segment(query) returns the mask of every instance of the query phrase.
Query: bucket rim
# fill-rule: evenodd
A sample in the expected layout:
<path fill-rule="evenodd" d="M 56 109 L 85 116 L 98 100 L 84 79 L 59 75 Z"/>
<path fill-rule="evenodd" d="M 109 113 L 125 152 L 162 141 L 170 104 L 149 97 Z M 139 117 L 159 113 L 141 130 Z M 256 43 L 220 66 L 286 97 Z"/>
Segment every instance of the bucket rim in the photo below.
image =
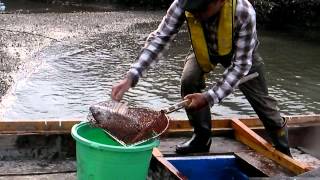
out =
<path fill-rule="evenodd" d="M 121 145 L 119 146 L 118 146 L 103 144 L 89 140 L 78 134 L 78 130 L 83 127 L 85 126 L 89 126 L 89 122 L 81 122 L 74 125 L 73 126 L 71 130 L 71 134 L 74 139 L 78 142 L 83 144 L 97 149 L 106 150 L 126 152 L 136 152 L 148 150 L 153 149 L 153 148 L 158 146 L 160 143 L 158 139 L 153 139 L 149 140 L 152 142 L 146 144 L 142 144 L 135 146 L 124 146 L 119 143 Z"/>

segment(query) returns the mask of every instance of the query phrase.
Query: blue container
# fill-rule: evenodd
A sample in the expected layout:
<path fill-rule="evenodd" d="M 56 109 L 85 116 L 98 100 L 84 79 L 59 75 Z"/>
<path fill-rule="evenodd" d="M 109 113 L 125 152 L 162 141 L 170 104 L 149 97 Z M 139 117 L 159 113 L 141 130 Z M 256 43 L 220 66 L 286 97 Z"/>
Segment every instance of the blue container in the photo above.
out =
<path fill-rule="evenodd" d="M 206 180 L 227 180 L 232 179 L 241 180 L 245 180 L 249 179 L 247 175 L 240 171 L 240 169 L 237 165 L 235 156 L 231 155 L 220 155 L 216 156 L 199 156 L 177 157 L 171 157 L 165 158 L 174 166 L 185 176 L 190 180 L 199 180 L 197 179 Z"/>

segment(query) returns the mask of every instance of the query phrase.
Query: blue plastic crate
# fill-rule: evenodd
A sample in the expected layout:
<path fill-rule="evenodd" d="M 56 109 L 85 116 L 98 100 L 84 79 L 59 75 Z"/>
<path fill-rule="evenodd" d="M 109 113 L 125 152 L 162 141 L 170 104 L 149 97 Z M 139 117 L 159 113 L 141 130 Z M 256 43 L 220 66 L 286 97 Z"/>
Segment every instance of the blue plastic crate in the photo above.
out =
<path fill-rule="evenodd" d="M 199 156 L 177 157 L 167 157 L 166 159 L 181 172 L 185 176 L 189 178 L 187 179 L 194 180 L 199 180 L 197 179 L 206 180 L 227 180 L 231 179 L 238 180 L 245 180 L 249 179 L 247 175 L 243 173 L 237 165 L 235 156 L 231 155 L 216 155 L 214 156 Z"/>

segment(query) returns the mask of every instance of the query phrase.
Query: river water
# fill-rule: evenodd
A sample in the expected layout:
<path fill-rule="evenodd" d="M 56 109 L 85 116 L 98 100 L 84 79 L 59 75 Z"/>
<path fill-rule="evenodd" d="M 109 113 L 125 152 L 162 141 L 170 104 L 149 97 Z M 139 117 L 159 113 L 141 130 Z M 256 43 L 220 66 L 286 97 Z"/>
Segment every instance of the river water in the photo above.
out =
<path fill-rule="evenodd" d="M 18 59 L 20 63 L 18 70 L 10 73 L 13 78 L 11 87 L 2 99 L 0 114 L 0 119 L 85 119 L 90 105 L 105 100 L 109 100 L 112 85 L 120 80 L 134 61 L 149 33 L 156 28 L 165 12 L 164 10 L 152 11 L 117 10 L 105 12 L 41 13 L 22 13 L 0 14 L 2 47 L 1 55 L 3 59 Z M 320 79 L 318 74 L 320 66 L 319 60 L 320 52 L 320 45 L 318 41 L 293 34 L 275 31 L 267 31 L 259 30 L 259 38 L 261 42 L 260 52 L 265 61 L 270 95 L 278 99 L 281 112 L 285 115 L 310 114 L 320 114 L 320 109 Z M 160 62 L 149 70 L 146 76 L 140 80 L 138 85 L 127 93 L 124 98 L 130 106 L 151 108 L 155 110 L 159 110 L 180 101 L 180 79 L 185 57 L 190 46 L 189 38 L 185 26 L 166 52 L 160 58 Z M 240 91 L 236 90 L 232 95 L 228 97 L 220 104 L 212 107 L 212 114 L 219 117 L 244 116 L 254 116 L 255 114 L 251 107 Z M 209 76 L 207 84 L 211 86 L 224 70 L 219 66 L 216 71 Z M 173 119 L 186 119 L 184 111 L 180 111 L 170 114 Z"/>

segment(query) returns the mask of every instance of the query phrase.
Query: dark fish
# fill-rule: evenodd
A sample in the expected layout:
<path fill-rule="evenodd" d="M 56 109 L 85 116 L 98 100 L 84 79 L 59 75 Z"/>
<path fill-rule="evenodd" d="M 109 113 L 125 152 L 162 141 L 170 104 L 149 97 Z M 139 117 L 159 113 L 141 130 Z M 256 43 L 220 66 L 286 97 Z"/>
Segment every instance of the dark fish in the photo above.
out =
<path fill-rule="evenodd" d="M 164 132 L 168 126 L 169 122 L 167 116 L 163 113 L 144 108 L 129 108 L 126 114 L 116 113 L 112 112 L 109 107 L 113 106 L 109 101 L 105 101 L 91 106 L 89 110 L 88 120 L 93 126 L 102 128 L 116 140 L 122 144 L 127 145 L 138 144 L 145 141 L 158 136 Z"/>
<path fill-rule="evenodd" d="M 132 142 L 142 129 L 141 127 L 137 122 L 137 121 L 129 117 L 119 113 L 115 113 L 111 111 L 109 107 L 110 103 L 106 102 L 102 102 L 95 105 L 92 105 L 89 109 L 90 113 L 89 111 L 88 119 L 91 124 L 96 127 L 99 127 L 103 129 L 110 134 L 113 138 L 119 142 L 122 142 L 126 144 L 131 144 L 135 142 Z"/>

